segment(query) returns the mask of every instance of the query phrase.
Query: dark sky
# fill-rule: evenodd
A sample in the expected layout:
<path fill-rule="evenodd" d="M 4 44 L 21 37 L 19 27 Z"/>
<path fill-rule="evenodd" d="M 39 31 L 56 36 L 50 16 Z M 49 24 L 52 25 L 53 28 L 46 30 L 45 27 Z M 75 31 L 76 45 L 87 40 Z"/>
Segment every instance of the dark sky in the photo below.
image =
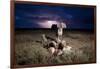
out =
<path fill-rule="evenodd" d="M 27 29 L 32 28 L 50 28 L 50 25 L 55 24 L 60 22 L 64 22 L 66 24 L 67 28 L 72 29 L 93 29 L 94 21 L 94 8 L 78 7 L 61 6 L 53 6 L 41 5 L 25 4 L 20 4 L 16 3 L 15 6 L 15 28 L 29 28 Z"/>

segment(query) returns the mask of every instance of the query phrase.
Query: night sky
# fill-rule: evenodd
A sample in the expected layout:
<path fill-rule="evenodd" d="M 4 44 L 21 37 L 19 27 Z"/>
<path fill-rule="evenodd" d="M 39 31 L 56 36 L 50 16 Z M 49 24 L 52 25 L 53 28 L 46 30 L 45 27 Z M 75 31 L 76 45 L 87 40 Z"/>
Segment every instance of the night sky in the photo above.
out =
<path fill-rule="evenodd" d="M 64 22 L 66 25 L 68 29 L 83 29 L 92 30 L 94 26 L 94 8 L 78 7 L 74 6 L 76 7 L 64 6 L 58 6 L 42 5 L 26 4 L 20 4 L 16 3 L 15 6 L 15 28 L 18 29 L 22 29 L 26 28 L 24 29 L 40 28 L 50 28 L 52 24 L 56 24 L 62 22 Z"/>

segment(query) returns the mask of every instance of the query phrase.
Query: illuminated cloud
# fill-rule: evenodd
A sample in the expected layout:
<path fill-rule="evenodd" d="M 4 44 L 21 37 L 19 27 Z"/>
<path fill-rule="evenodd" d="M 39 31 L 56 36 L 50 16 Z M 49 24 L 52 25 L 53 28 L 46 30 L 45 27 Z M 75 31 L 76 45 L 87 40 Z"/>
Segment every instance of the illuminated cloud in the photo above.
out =
<path fill-rule="evenodd" d="M 51 28 L 53 24 L 58 24 L 58 22 L 56 21 L 46 21 L 37 23 L 40 27 L 41 25 L 41 28 Z"/>

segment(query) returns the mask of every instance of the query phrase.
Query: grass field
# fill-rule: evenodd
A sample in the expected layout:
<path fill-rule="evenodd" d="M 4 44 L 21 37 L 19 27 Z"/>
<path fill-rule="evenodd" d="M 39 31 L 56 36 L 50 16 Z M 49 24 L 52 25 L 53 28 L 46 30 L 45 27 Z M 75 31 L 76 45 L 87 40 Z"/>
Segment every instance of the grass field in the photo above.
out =
<path fill-rule="evenodd" d="M 41 35 L 44 34 L 45 34 L 53 38 L 57 37 L 55 36 L 55 32 L 50 30 L 18 30 L 16 31 L 15 32 L 15 48 L 16 64 L 19 65 L 23 65 L 38 64 L 65 64 L 63 63 L 67 64 L 82 63 L 90 63 L 95 62 L 95 43 L 94 34 L 90 32 L 74 31 L 70 31 L 64 30 L 64 34 L 63 37 L 65 41 L 66 41 L 68 46 L 71 46 L 73 51 L 69 54 L 64 54 L 61 56 L 51 57 L 51 59 L 48 51 L 46 48 L 43 48 L 42 44 L 36 41 L 41 41 Z"/>

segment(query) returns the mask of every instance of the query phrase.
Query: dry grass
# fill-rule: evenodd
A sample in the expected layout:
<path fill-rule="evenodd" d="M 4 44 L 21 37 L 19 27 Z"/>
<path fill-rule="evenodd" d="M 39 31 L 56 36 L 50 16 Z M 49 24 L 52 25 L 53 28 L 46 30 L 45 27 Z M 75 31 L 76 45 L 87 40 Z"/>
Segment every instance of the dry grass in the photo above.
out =
<path fill-rule="evenodd" d="M 95 60 L 95 47 L 93 38 L 93 34 L 92 33 L 80 32 L 72 32 L 68 31 L 66 32 L 65 30 L 64 35 L 64 40 L 66 40 L 67 44 L 72 47 L 72 52 L 68 54 L 64 54 L 61 56 L 53 56 L 51 57 L 47 49 L 43 48 L 43 45 L 42 47 L 41 43 L 36 42 L 37 40 L 41 40 L 41 34 L 47 34 L 49 36 L 55 37 L 54 32 L 46 30 L 47 31 L 43 30 L 45 31 L 38 30 L 32 31 L 32 30 L 30 31 L 16 31 L 15 44 L 16 60 L 16 64 L 19 65 L 37 64 L 59 64 L 64 63 L 68 64 L 73 63 L 71 64 L 76 63 L 87 63 L 94 62 Z"/>

